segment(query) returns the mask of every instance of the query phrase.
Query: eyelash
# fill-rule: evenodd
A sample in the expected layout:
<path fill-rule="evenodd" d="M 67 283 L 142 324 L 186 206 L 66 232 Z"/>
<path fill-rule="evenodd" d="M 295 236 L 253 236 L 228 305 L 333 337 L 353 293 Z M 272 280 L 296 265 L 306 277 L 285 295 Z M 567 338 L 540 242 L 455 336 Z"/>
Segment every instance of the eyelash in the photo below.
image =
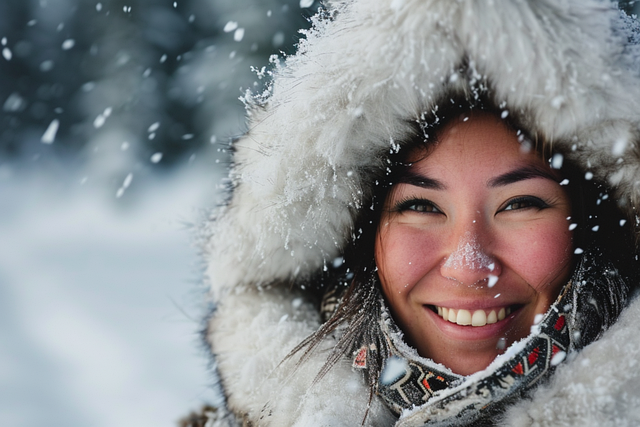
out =
<path fill-rule="evenodd" d="M 412 211 L 420 213 L 441 214 L 442 212 L 434 203 L 427 199 L 415 198 L 409 198 L 411 199 L 402 200 L 397 203 L 394 210 L 397 212 Z M 538 197 L 530 196 L 522 196 L 509 200 L 500 211 L 514 211 L 533 208 L 539 210 L 540 210 L 550 207 L 547 203 Z M 525 205 L 514 208 L 513 205 Z"/>
<path fill-rule="evenodd" d="M 541 199 L 537 197 L 531 196 L 524 196 L 522 197 L 517 197 L 508 201 L 505 206 L 501 211 L 512 211 L 524 209 L 534 208 L 540 210 L 550 207 L 547 203 Z M 515 208 L 508 208 L 515 204 L 525 204 L 527 205 Z"/>
<path fill-rule="evenodd" d="M 403 200 L 398 202 L 394 210 L 397 212 L 410 211 L 421 213 L 442 213 L 442 211 L 432 202 L 426 199 L 414 198 Z"/>

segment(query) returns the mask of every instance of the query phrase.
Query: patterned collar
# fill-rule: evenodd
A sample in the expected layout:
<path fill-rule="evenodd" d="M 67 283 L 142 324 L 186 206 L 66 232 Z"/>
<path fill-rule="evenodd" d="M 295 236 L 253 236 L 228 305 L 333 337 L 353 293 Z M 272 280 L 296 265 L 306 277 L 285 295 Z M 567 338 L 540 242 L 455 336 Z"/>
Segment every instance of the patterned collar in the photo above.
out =
<path fill-rule="evenodd" d="M 380 351 L 387 356 L 377 384 L 377 392 L 392 411 L 402 417 L 396 426 L 449 425 L 466 425 L 494 415 L 510 401 L 519 397 L 551 372 L 570 354 L 597 339 L 617 318 L 628 300 L 629 289 L 612 265 L 604 260 L 596 249 L 584 253 L 570 282 L 564 286 L 559 296 L 544 316 L 541 322 L 533 327 L 530 335 L 513 344 L 486 369 L 469 376 L 457 375 L 442 365 L 421 357 L 402 340 L 402 333 L 393 320 L 381 297 L 382 312 L 380 326 L 387 348 L 379 350 L 371 345 L 362 347 L 355 355 L 354 368 L 366 368 L 369 352 Z"/>

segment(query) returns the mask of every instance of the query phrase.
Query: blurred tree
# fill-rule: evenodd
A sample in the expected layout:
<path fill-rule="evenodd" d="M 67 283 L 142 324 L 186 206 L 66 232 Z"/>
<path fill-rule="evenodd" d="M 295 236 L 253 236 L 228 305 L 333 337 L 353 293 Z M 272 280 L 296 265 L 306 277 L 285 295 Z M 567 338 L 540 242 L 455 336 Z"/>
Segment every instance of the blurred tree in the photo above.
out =
<path fill-rule="evenodd" d="M 29 162 L 35 160 L 90 166 L 95 173 L 123 177 L 132 171 L 160 170 L 196 153 L 208 152 L 223 162 L 225 145 L 229 137 L 243 131 L 244 111 L 238 99 L 244 88 L 260 90 L 250 66 L 262 68 L 273 53 L 292 53 L 299 38 L 298 29 L 309 27 L 308 17 L 317 10 L 317 2 L 308 8 L 306 0 L 3 0 L 0 5 L 0 163 L 19 160 Z M 640 13 L 640 1 L 623 0 L 619 6 L 629 13 Z"/>
<path fill-rule="evenodd" d="M 0 5 L 0 107 L 0 162 L 11 160 L 61 159 L 63 163 L 92 164 L 105 172 L 153 166 L 171 166 L 181 159 L 241 131 L 244 119 L 242 104 L 236 99 L 257 80 L 249 67 L 266 65 L 270 55 L 281 51 L 292 52 L 299 37 L 296 30 L 309 27 L 308 18 L 317 7 L 301 8 L 299 0 L 26 0 L 4 0 Z"/>

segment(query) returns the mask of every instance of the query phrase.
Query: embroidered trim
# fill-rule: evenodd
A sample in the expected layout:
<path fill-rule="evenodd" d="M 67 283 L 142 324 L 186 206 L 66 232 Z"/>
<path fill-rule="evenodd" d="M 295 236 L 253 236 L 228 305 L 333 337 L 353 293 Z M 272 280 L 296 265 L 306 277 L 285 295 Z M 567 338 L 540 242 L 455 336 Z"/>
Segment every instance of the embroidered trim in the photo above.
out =
<path fill-rule="evenodd" d="M 584 254 L 570 282 L 565 285 L 559 296 L 538 325 L 532 326 L 532 333 L 522 340 L 513 344 L 503 355 L 499 355 L 486 370 L 467 377 L 455 374 L 445 367 L 420 357 L 402 341 L 402 335 L 381 298 L 382 312 L 380 327 L 388 348 L 387 357 L 378 382 L 377 392 L 396 415 L 403 415 L 397 425 L 417 425 L 441 423 L 445 425 L 458 425 L 472 422 L 496 410 L 498 404 L 531 388 L 563 361 L 570 352 L 583 347 L 598 338 L 617 318 L 627 301 L 629 289 L 609 262 L 597 261 L 597 250 Z"/>

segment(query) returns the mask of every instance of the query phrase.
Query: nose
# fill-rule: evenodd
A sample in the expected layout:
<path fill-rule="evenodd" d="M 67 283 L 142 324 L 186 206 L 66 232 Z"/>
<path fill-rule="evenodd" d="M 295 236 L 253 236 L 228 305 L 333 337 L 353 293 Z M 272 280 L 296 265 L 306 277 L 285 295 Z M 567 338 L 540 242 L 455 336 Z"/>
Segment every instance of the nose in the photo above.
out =
<path fill-rule="evenodd" d="M 477 233 L 471 231 L 467 231 L 457 239 L 457 244 L 452 245 L 452 251 L 443 261 L 440 268 L 442 276 L 468 286 L 479 285 L 492 287 L 496 282 L 501 272 L 501 267 L 499 262 L 495 258 L 488 254 Z"/>

